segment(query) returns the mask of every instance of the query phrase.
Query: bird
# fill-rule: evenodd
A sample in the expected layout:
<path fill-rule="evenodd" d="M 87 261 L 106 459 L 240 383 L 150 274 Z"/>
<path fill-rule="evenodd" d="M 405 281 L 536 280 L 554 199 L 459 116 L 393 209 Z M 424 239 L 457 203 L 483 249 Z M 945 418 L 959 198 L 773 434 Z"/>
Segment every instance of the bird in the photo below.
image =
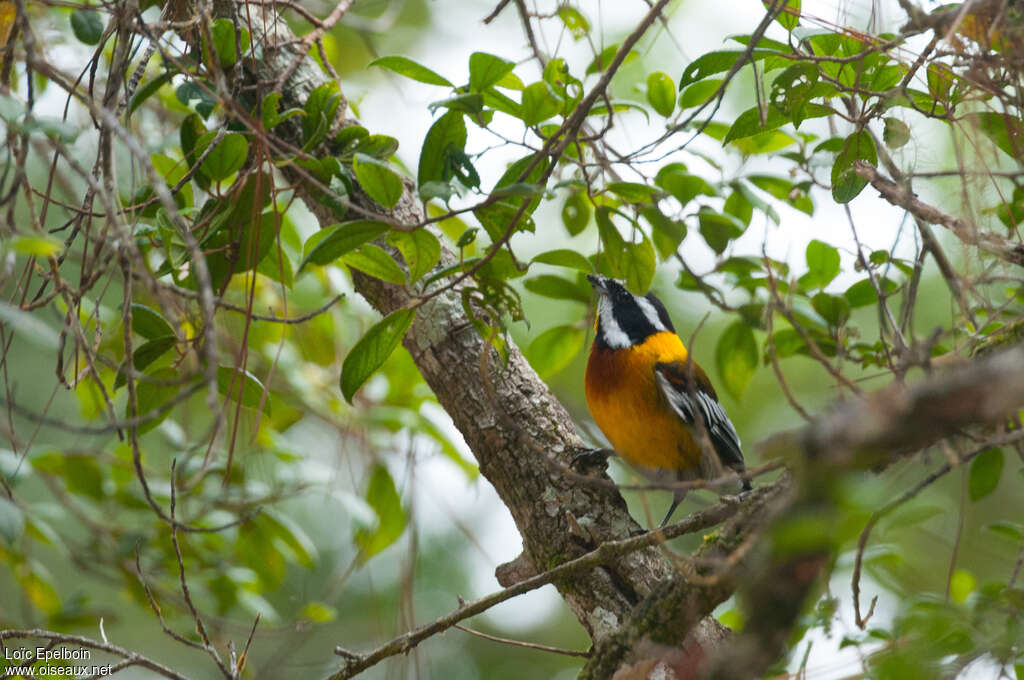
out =
<path fill-rule="evenodd" d="M 585 391 L 589 412 L 618 455 L 647 478 L 656 483 L 719 478 L 725 466 L 740 474 L 744 491 L 751 488 L 744 475 L 744 461 L 739 437 L 704 370 L 693 360 L 674 327 L 664 304 L 652 291 L 641 297 L 632 294 L 620 280 L 595 274 L 586 275 L 597 296 L 596 332 L 585 373 Z M 672 504 L 660 526 L 664 528 L 689 489 L 676 489 Z M 706 433 L 711 446 L 701 446 L 701 428 Z M 609 456 L 609 450 L 594 451 Z"/>

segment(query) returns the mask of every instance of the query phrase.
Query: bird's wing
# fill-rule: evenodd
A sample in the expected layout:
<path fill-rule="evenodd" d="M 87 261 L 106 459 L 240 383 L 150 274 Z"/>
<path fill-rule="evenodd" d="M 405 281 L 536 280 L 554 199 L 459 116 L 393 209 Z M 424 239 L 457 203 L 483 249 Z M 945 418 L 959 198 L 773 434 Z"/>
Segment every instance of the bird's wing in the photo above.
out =
<path fill-rule="evenodd" d="M 736 471 L 743 471 L 744 465 L 740 440 L 735 428 L 719 402 L 716 394 L 705 373 L 695 362 L 668 362 L 655 364 L 655 372 L 659 388 L 679 417 L 689 424 L 694 426 L 698 413 L 722 464 Z"/>

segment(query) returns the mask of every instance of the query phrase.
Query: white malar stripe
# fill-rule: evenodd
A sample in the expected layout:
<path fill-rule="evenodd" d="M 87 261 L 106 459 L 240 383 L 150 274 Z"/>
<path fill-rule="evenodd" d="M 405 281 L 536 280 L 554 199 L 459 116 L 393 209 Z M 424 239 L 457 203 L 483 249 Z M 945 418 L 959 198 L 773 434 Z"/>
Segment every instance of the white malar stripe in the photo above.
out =
<path fill-rule="evenodd" d="M 645 297 L 641 297 L 633 296 L 639 307 L 650 324 L 658 331 L 666 331 L 668 330 L 660 318 L 657 310 L 651 302 Z"/>
<path fill-rule="evenodd" d="M 598 303 L 599 330 L 605 343 L 612 349 L 621 349 L 631 346 L 630 337 L 624 332 L 614 316 L 612 303 L 609 297 L 605 294 L 600 294 Z"/>

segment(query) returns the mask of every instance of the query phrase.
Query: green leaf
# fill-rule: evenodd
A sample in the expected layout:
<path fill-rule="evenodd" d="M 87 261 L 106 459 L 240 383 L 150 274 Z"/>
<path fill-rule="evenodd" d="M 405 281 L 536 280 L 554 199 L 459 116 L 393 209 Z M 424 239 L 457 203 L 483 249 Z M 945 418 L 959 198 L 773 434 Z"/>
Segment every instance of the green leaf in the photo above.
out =
<path fill-rule="evenodd" d="M 589 260 L 577 251 L 569 249 L 556 249 L 539 254 L 533 258 L 532 263 L 538 263 L 570 268 L 585 272 L 593 272 L 593 267 Z"/>
<path fill-rule="evenodd" d="M 656 189 L 645 184 L 639 183 L 617 181 L 608 184 L 607 189 L 624 200 L 630 203 L 644 203 L 650 201 L 657 191 Z"/>
<path fill-rule="evenodd" d="M 845 297 L 831 295 L 822 291 L 813 296 L 811 303 L 815 311 L 833 327 L 839 327 L 847 321 L 850 315 L 850 305 Z"/>
<path fill-rule="evenodd" d="M 652 227 L 652 240 L 658 253 L 663 260 L 667 259 L 674 254 L 687 233 L 685 221 L 673 219 L 663 214 L 656 204 L 650 204 L 639 206 L 639 212 Z"/>
<path fill-rule="evenodd" d="M 388 164 L 373 157 L 360 153 L 356 153 L 353 163 L 353 167 L 359 184 L 374 201 L 388 209 L 393 208 L 401 197 L 403 188 L 401 178 L 391 170 Z"/>
<path fill-rule="evenodd" d="M 831 173 L 832 189 L 833 198 L 837 203 L 844 204 L 849 202 L 859 194 L 868 183 L 866 179 L 862 178 L 853 171 L 853 163 L 858 160 L 863 160 L 872 165 L 877 165 L 877 152 L 873 139 L 867 130 L 861 130 L 846 138 L 842 151 L 838 154 Z"/>
<path fill-rule="evenodd" d="M 476 239 L 477 234 L 479 230 L 476 226 L 468 228 L 461 234 L 456 243 L 457 248 L 462 249 L 471 245 Z"/>
<path fill-rule="evenodd" d="M 431 85 L 454 87 L 452 83 L 432 70 L 408 58 L 400 56 L 385 56 L 372 61 L 368 66 L 377 66 L 388 69 L 398 74 L 423 83 Z"/>
<path fill-rule="evenodd" d="M 134 371 L 141 372 L 175 346 L 177 339 L 174 335 L 168 335 L 151 340 L 136 348 L 133 354 Z M 127 378 L 126 364 L 119 369 L 115 378 L 114 389 L 118 389 L 126 383 Z"/>
<path fill-rule="evenodd" d="M 103 36 L 104 27 L 98 11 L 90 9 L 77 8 L 71 12 L 70 21 L 73 33 L 78 40 L 89 45 L 98 45 Z"/>
<path fill-rule="evenodd" d="M 363 563 L 392 544 L 401 536 L 407 523 L 407 519 L 394 483 L 386 467 L 382 464 L 376 464 L 371 475 L 365 498 L 367 503 L 375 512 L 378 519 L 377 526 L 372 530 L 360 529 L 355 536 L 355 543 L 360 548 L 359 561 Z"/>
<path fill-rule="evenodd" d="M 582 40 L 589 32 L 591 27 L 589 22 L 579 10 L 567 5 L 560 5 L 557 11 L 559 17 L 572 36 L 574 40 Z"/>
<path fill-rule="evenodd" d="M 371 243 L 360 245 L 356 250 L 347 253 L 340 258 L 346 265 L 376 278 L 399 285 L 406 285 L 406 275 L 392 257 L 381 248 Z"/>
<path fill-rule="evenodd" d="M 712 75 L 730 70 L 737 61 L 748 56 L 745 50 L 729 50 L 709 52 L 697 58 L 686 67 L 680 79 L 679 88 L 683 89 L 695 82 L 702 80 Z M 749 59 L 759 61 L 779 54 L 780 49 L 755 49 Z"/>
<path fill-rule="evenodd" d="M 740 114 L 736 119 L 723 141 L 723 145 L 736 140 L 773 130 L 793 121 L 792 116 L 784 113 L 774 106 L 769 104 L 765 113 L 765 119 L 762 125 L 762 111 L 757 107 L 751 108 Z M 833 113 L 833 109 L 828 106 L 808 102 L 802 109 L 802 120 L 827 116 Z"/>
<path fill-rule="evenodd" d="M 779 130 L 772 130 L 732 141 L 732 145 L 743 154 L 748 155 L 771 153 L 793 144 L 797 141 L 789 134 Z"/>
<path fill-rule="evenodd" d="M 573 282 L 559 276 L 548 274 L 543 274 L 524 281 L 524 287 L 532 293 L 553 299 L 570 300 L 589 304 L 591 295 L 589 288 L 580 286 Z"/>
<path fill-rule="evenodd" d="M 165 85 L 170 82 L 177 71 L 169 70 L 140 86 L 132 96 L 128 112 L 130 116 L 142 104 Z"/>
<path fill-rule="evenodd" d="M 163 408 L 176 397 L 180 389 L 180 376 L 178 371 L 172 368 L 162 368 L 147 373 L 144 379 L 137 382 L 137 417 L 155 416 L 138 426 L 138 431 L 140 435 L 150 431 L 159 425 L 170 413 L 170 408 Z M 131 417 L 130 403 L 125 403 L 125 417 Z M 159 414 L 154 413 L 159 410 Z"/>
<path fill-rule="evenodd" d="M 240 169 L 248 156 L 249 148 L 248 142 L 242 134 L 236 133 L 228 133 L 221 140 L 209 153 L 203 161 L 199 170 L 208 178 L 213 181 L 218 181 L 226 179 Z M 197 155 L 201 155 L 205 149 L 202 138 L 197 143 Z M 210 136 L 207 144 L 212 140 L 216 133 L 212 131 L 203 136 Z"/>
<path fill-rule="evenodd" d="M 218 102 L 211 85 L 205 81 L 196 81 L 190 80 L 181 84 L 175 91 L 176 97 L 183 105 L 194 108 L 199 115 L 205 119 L 212 113 Z"/>
<path fill-rule="evenodd" d="M 758 348 L 752 329 L 743 322 L 737 321 L 730 325 L 721 336 L 716 346 L 716 365 L 726 390 L 736 401 L 741 398 L 758 365 Z"/>
<path fill-rule="evenodd" d="M 669 117 L 675 109 L 676 88 L 674 82 L 667 74 L 660 72 L 653 72 L 647 78 L 647 98 L 648 102 L 656 112 L 664 117 Z"/>
<path fill-rule="evenodd" d="M 903 146 L 910 140 L 910 129 L 908 125 L 902 121 L 894 117 L 886 117 L 884 120 L 883 140 L 887 147 L 895 149 Z"/>
<path fill-rule="evenodd" d="M 1024 124 L 1014 117 L 994 112 L 987 111 L 985 112 L 967 114 L 962 119 L 967 123 L 975 126 L 984 134 L 1002 151 L 1011 157 L 1019 161 L 1024 160 Z"/>
<path fill-rule="evenodd" d="M 453 164 L 452 153 L 464 151 L 467 138 L 467 132 L 463 114 L 455 111 L 448 111 L 433 124 L 425 136 L 420 156 L 417 175 L 417 184 L 421 187 L 429 182 L 447 182 L 453 175 L 452 170 Z"/>
<path fill-rule="evenodd" d="M 641 243 L 631 243 L 624 240 L 611 220 L 611 210 L 605 206 L 600 206 L 597 212 L 597 223 L 603 246 L 603 255 L 613 276 L 625 281 L 627 287 L 636 294 L 643 294 L 648 290 L 653 279 L 656 266 L 656 255 L 651 241 L 644 234 Z"/>
<path fill-rule="evenodd" d="M 523 91 L 522 98 L 521 113 L 523 122 L 528 126 L 534 126 L 556 115 L 561 109 L 561 103 L 552 93 L 548 83 L 540 81 L 527 86 Z"/>
<path fill-rule="evenodd" d="M 25 518 L 20 508 L 4 496 L 0 496 L 0 534 L 5 540 L 8 545 L 12 545 L 21 538 L 24 532 L 25 524 Z"/>
<path fill-rule="evenodd" d="M 48 257 L 60 253 L 63 248 L 63 242 L 49 235 L 26 235 L 18 234 L 8 240 L 8 246 L 12 251 L 23 254 L 36 257 Z"/>
<path fill-rule="evenodd" d="M 545 379 L 557 373 L 566 367 L 579 353 L 584 345 L 585 335 L 583 331 L 571 325 L 560 325 L 549 329 L 541 334 L 531 342 L 527 350 L 527 356 L 531 364 L 541 378 Z"/>
<path fill-rule="evenodd" d="M 851 307 L 856 308 L 864 307 L 877 303 L 878 296 L 874 286 L 869 278 L 866 278 L 853 284 L 845 291 L 844 296 L 849 303 Z M 890 279 L 882 277 L 878 281 L 879 286 L 884 293 L 891 293 L 898 289 L 899 285 Z"/>
<path fill-rule="evenodd" d="M 237 61 L 239 55 L 236 49 L 236 34 L 235 27 L 231 20 L 222 18 L 214 21 L 211 31 L 213 45 L 219 64 L 224 68 L 231 68 Z M 238 37 L 238 46 L 243 53 L 249 49 L 249 35 L 247 30 L 243 28 L 241 33 Z"/>
<path fill-rule="evenodd" d="M 819 240 L 812 240 L 808 245 L 805 252 L 805 258 L 809 272 L 800 278 L 800 284 L 806 289 L 825 288 L 840 272 L 840 256 L 837 249 Z"/>
<path fill-rule="evenodd" d="M 700 177 L 687 172 L 684 166 L 680 164 L 671 164 L 659 170 L 655 180 L 657 184 L 663 188 L 684 206 L 699 195 L 715 196 L 716 192 L 707 181 Z"/>
<path fill-rule="evenodd" d="M 1004 463 L 1004 455 L 1002 449 L 988 449 L 977 456 L 971 463 L 968 478 L 968 485 L 969 499 L 973 502 L 980 500 L 994 491 L 999 484 Z"/>
<path fill-rule="evenodd" d="M 589 223 L 591 215 L 591 204 L 588 196 L 582 191 L 573 191 L 568 196 L 563 206 L 561 213 L 562 222 L 570 236 L 574 236 L 582 232 Z"/>
<path fill-rule="evenodd" d="M 514 69 L 515 64 L 493 55 L 481 52 L 474 52 L 469 59 L 469 89 L 475 92 L 481 92 L 500 81 Z"/>
<path fill-rule="evenodd" d="M 1019 543 L 1024 536 L 1024 525 L 1009 521 L 998 521 L 982 526 L 982 529 L 1006 538 L 1015 543 Z"/>
<path fill-rule="evenodd" d="M 367 379 L 383 364 L 396 348 L 411 325 L 415 316 L 415 309 L 400 309 L 393 312 L 372 327 L 350 350 L 343 363 L 340 381 L 340 388 L 347 402 L 352 403 L 353 396 Z"/>
<path fill-rule="evenodd" d="M 86 496 L 97 501 L 102 501 L 105 496 L 103 488 L 103 473 L 93 457 L 86 454 L 79 455 L 67 455 L 64 459 L 64 472 L 68 490 L 73 493 Z"/>
<path fill-rule="evenodd" d="M 801 4 L 800 0 L 787 0 L 785 5 L 775 18 L 775 21 L 784 27 L 787 31 L 791 31 L 798 26 L 800 14 Z M 766 9 L 770 9 L 775 0 L 761 0 Z"/>
<path fill-rule="evenodd" d="M 309 94 L 303 107 L 305 115 L 302 119 L 303 141 L 303 151 L 310 151 L 322 142 L 334 124 L 342 99 L 336 83 L 329 81 L 318 86 Z"/>
<path fill-rule="evenodd" d="M 313 234 L 303 246 L 303 257 L 298 270 L 300 274 L 308 264 L 326 265 L 361 245 L 382 235 L 390 228 L 386 223 L 370 220 L 357 220 L 333 225 Z"/>
<path fill-rule="evenodd" d="M 709 208 L 702 208 L 698 214 L 700 232 L 706 243 L 719 255 L 723 253 L 728 246 L 729 242 L 743 234 L 745 226 L 743 222 L 732 215 L 716 212 Z"/>
<path fill-rule="evenodd" d="M 718 90 L 724 81 L 721 79 L 709 79 L 696 82 L 687 87 L 680 95 L 679 100 L 679 105 L 681 109 L 691 108 L 702 105 L 710 99 Z"/>
<path fill-rule="evenodd" d="M 217 386 L 220 393 L 248 408 L 258 409 L 263 402 L 263 410 L 270 416 L 270 402 L 269 395 L 265 398 L 266 389 L 262 383 L 248 371 L 239 369 L 233 366 L 219 366 L 217 372 Z"/>
<path fill-rule="evenodd" d="M 431 232 L 424 228 L 419 228 L 411 232 L 393 231 L 388 234 L 387 239 L 390 244 L 399 250 L 408 267 L 410 283 L 414 283 L 431 270 L 439 262 L 441 253 L 441 246 L 438 240 Z"/>

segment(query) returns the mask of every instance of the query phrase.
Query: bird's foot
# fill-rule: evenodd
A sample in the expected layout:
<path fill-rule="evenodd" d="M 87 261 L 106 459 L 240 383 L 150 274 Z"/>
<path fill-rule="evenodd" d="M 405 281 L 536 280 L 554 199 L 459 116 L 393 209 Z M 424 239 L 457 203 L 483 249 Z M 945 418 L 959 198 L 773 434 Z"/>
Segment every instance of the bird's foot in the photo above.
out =
<path fill-rule="evenodd" d="M 570 468 L 579 469 L 584 469 L 594 467 L 598 467 L 603 470 L 607 468 L 607 461 L 610 456 L 614 455 L 614 450 L 606 448 L 594 448 L 584 450 L 574 455 L 570 463 Z"/>
<path fill-rule="evenodd" d="M 746 489 L 737 494 L 723 495 L 719 498 L 721 503 L 728 505 L 738 505 L 744 503 L 750 496 L 754 492 L 750 489 Z"/>

